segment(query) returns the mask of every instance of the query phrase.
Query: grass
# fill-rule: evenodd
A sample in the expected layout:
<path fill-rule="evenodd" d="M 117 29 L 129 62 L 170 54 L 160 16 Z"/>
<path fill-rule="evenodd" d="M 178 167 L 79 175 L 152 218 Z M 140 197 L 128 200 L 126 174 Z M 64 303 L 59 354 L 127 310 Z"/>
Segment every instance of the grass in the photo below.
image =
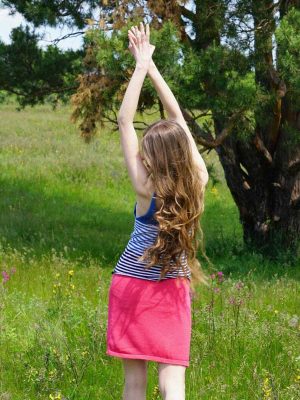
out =
<path fill-rule="evenodd" d="M 108 292 L 112 271 L 129 238 L 133 225 L 133 209 L 135 197 L 125 168 L 118 135 L 107 129 L 99 131 L 92 143 L 86 145 L 69 119 L 70 109 L 64 105 L 53 111 L 48 105 L 17 112 L 12 104 L 2 104 L 0 108 L 1 123 L 0 132 L 0 269 L 4 275 L 0 290 L 0 400 L 63 399 L 121 399 L 123 384 L 123 374 L 121 360 L 105 355 Z M 237 208 L 225 183 L 222 169 L 214 153 L 205 158 L 207 165 L 213 165 L 219 181 L 213 188 L 210 180 L 205 197 L 205 209 L 202 219 L 206 251 L 217 271 L 222 271 L 225 279 L 213 278 L 210 287 L 200 287 L 193 301 L 193 325 L 190 366 L 186 374 L 186 400 L 241 400 L 266 399 L 295 400 L 300 398 L 299 297 L 299 260 L 293 261 L 285 254 L 277 261 L 244 249 Z M 157 365 L 150 361 L 147 400 L 160 399 L 157 389 Z M 206 260 L 199 254 L 201 265 L 206 269 Z M 9 278 L 4 278 L 5 270 Z"/>

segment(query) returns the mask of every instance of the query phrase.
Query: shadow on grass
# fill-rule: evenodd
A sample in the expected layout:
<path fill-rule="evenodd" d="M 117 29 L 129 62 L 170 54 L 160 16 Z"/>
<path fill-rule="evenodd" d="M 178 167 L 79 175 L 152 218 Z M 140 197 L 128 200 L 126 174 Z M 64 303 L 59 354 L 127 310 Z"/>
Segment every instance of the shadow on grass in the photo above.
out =
<path fill-rule="evenodd" d="M 99 205 L 76 194 L 63 192 L 57 193 L 49 191 L 47 195 L 43 182 L 39 183 L 28 180 L 15 179 L 10 181 L 1 178 L 0 183 L 0 239 L 4 247 L 7 245 L 21 252 L 26 248 L 31 249 L 36 258 L 51 254 L 54 248 L 57 253 L 63 252 L 65 258 L 71 260 L 88 257 L 97 260 L 103 265 L 111 267 L 116 264 L 130 237 L 134 224 L 134 214 L 120 211 L 112 200 L 110 209 L 102 206 L 99 198 Z M 227 273 L 247 274 L 250 269 L 255 268 L 255 274 L 265 279 L 276 273 L 280 276 L 293 269 L 289 262 L 284 262 L 284 258 L 289 261 L 289 255 L 283 255 L 281 260 L 277 262 L 267 259 L 258 253 L 248 251 L 243 244 L 236 210 L 234 205 L 224 208 L 221 202 L 207 202 L 201 225 L 204 232 L 206 253 L 217 269 Z M 207 264 L 203 258 L 202 266 L 206 268 Z M 68 252 L 63 250 L 67 246 Z"/>
<path fill-rule="evenodd" d="M 105 263 L 113 264 L 119 257 L 130 236 L 130 227 L 134 220 L 134 216 L 113 208 L 109 209 L 102 206 L 99 199 L 99 206 L 87 200 L 82 200 L 83 195 L 77 196 L 73 194 L 68 195 L 64 192 L 47 194 L 42 183 L 37 184 L 31 181 L 17 180 L 11 181 L 0 179 L 0 234 L 4 247 L 7 245 L 20 251 L 25 247 L 32 249 L 36 257 L 49 254 L 55 249 L 57 253 L 63 251 L 66 245 L 69 251 L 65 252 L 65 258 L 75 259 L 81 256 L 89 256 Z"/>

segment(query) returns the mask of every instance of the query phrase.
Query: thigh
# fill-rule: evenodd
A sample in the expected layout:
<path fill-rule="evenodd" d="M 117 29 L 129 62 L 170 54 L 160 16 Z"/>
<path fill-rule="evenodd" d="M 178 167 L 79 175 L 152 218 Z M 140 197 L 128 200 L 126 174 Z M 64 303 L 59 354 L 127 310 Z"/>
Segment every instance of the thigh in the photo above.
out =
<path fill-rule="evenodd" d="M 132 359 L 130 359 L 122 358 L 124 371 L 125 379 L 127 382 L 136 383 L 146 382 L 147 378 L 147 370 L 148 364 L 146 360 Z"/>

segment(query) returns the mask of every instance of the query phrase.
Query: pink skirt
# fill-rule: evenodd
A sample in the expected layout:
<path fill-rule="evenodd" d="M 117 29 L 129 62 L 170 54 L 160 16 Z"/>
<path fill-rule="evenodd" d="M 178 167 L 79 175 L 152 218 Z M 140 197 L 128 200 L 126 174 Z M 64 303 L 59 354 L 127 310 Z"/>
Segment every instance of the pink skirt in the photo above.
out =
<path fill-rule="evenodd" d="M 107 355 L 124 358 L 150 360 L 158 362 L 178 365 L 189 366 L 191 331 L 191 305 L 190 282 L 186 277 L 171 278 L 160 281 L 153 281 L 117 274 L 113 274 L 109 291 L 107 337 Z"/>

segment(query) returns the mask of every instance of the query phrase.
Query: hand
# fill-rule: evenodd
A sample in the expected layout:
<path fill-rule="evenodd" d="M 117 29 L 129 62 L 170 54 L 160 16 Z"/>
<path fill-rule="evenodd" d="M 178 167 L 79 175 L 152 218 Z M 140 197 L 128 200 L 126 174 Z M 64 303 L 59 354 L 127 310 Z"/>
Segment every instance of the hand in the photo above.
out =
<path fill-rule="evenodd" d="M 130 42 L 128 47 L 131 53 L 134 57 L 136 61 L 136 65 L 140 67 L 148 69 L 152 61 L 152 55 L 156 46 L 150 44 L 149 39 L 150 41 L 150 33 L 149 24 L 146 24 L 146 32 L 144 26 L 142 22 L 140 22 L 140 29 L 136 26 L 132 27 L 128 32 L 128 37 Z"/>

